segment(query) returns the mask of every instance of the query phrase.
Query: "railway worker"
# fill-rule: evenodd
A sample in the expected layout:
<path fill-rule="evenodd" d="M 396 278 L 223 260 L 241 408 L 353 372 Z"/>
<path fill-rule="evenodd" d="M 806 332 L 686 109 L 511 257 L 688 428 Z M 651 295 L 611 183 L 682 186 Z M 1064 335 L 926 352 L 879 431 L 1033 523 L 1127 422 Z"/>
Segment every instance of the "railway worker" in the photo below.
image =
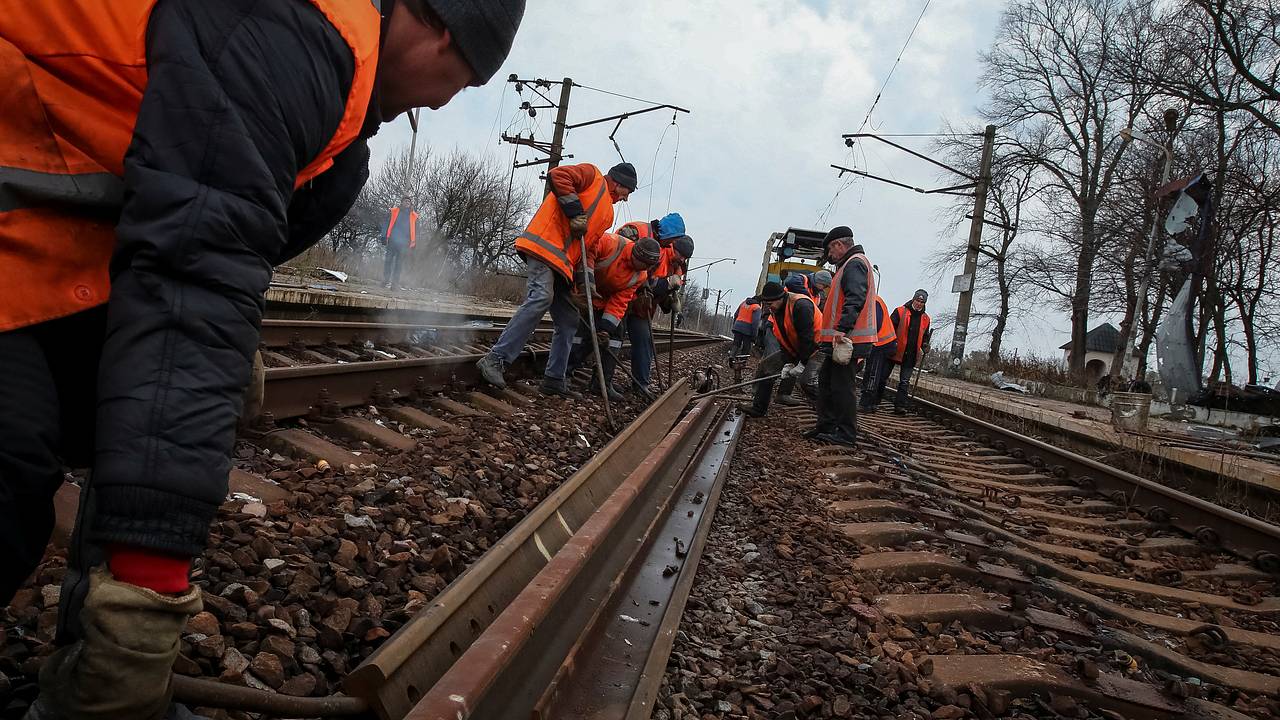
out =
<path fill-rule="evenodd" d="M 601 358 L 607 393 L 611 400 L 621 401 L 622 397 L 613 384 L 613 377 L 622 347 L 623 318 L 638 290 L 646 284 L 649 273 L 657 268 L 662 258 L 661 247 L 652 237 L 633 242 L 617 234 L 607 233 L 601 238 L 594 267 L 595 294 L 592 300 L 598 342 L 603 343 Z M 590 328 L 583 318 L 573 342 L 569 367 L 576 367 L 588 359 L 591 349 L 589 342 Z M 553 388 L 546 388 L 548 394 L 564 394 Z M 598 390 L 598 379 L 593 375 L 592 387 Z M 548 365 L 557 364 L 549 357 Z"/>
<path fill-rule="evenodd" d="M 736 311 L 732 328 L 733 341 L 730 358 L 749 355 L 757 333 L 762 329 L 762 305 L 760 299 L 756 297 L 748 297 L 740 305 Z"/>
<path fill-rule="evenodd" d="M 594 263 L 595 249 L 601 238 L 613 225 L 613 204 L 627 200 L 638 184 L 635 168 L 624 161 L 603 174 L 596 166 L 587 163 L 553 168 L 547 173 L 550 191 L 525 230 L 515 241 L 516 252 L 526 261 L 528 278 L 525 300 L 513 315 L 494 346 L 477 364 L 482 378 L 489 384 L 502 388 L 506 386 L 504 369 L 517 358 L 548 309 L 554 325 L 551 351 L 541 387 L 551 393 L 565 393 L 564 381 L 572 341 L 576 333 L 580 314 L 590 308 L 586 296 L 581 240 L 585 240 L 588 267 Z"/>
<path fill-rule="evenodd" d="M 255 350 L 271 269 L 317 242 L 350 208 L 368 176 L 368 136 L 413 106 L 441 107 L 464 88 L 487 83 L 506 59 L 524 10 L 524 0 L 419 0 L 377 3 L 339 1 L 61 0 L 55 3 L 10 3 L 0 15 L 0 180 L 5 188 L 0 215 L 0 531 L 0 603 L 7 604 L 42 556 L 53 524 L 52 496 L 64 479 L 60 464 L 93 464 L 61 596 L 56 650 L 40 669 L 40 696 L 25 715 L 30 720 L 113 718 L 153 720 L 169 711 L 171 669 L 188 616 L 201 610 L 200 591 L 188 582 L 191 559 L 204 552 L 210 523 L 226 495 L 230 452 Z"/>
<path fill-rule="evenodd" d="M 418 214 L 413 208 L 412 197 L 405 195 L 398 206 L 390 209 L 387 225 L 383 240 L 386 251 L 384 266 L 384 287 L 389 290 L 399 286 L 399 279 L 404 258 L 416 245 L 416 230 Z"/>
<path fill-rule="evenodd" d="M 761 301 L 769 306 L 772 319 L 772 332 L 779 347 L 760 362 L 755 377 L 759 379 L 782 372 L 782 381 L 795 382 L 795 377 L 803 377 L 802 388 L 808 396 L 816 395 L 818 332 L 822 323 L 821 313 L 812 298 L 806 294 L 786 291 L 780 283 L 767 282 L 760 295 Z M 762 417 L 767 413 L 774 386 L 774 379 L 758 381 L 754 386 L 753 405 L 742 409 L 750 417 Z M 779 403 L 793 405 L 800 402 L 779 394 Z M 810 364 L 814 367 L 812 373 L 807 369 Z"/>
<path fill-rule="evenodd" d="M 624 224 L 618 228 L 617 233 L 630 240 L 634 241 L 647 237 L 657 239 L 661 247 L 668 247 L 678 238 L 687 234 L 685 223 L 680 213 L 669 213 L 662 218 L 649 221 L 635 221 Z"/>
<path fill-rule="evenodd" d="M 652 321 L 659 310 L 671 315 L 673 321 L 680 309 L 681 293 L 688 264 L 694 253 L 694 241 L 687 235 L 680 235 L 661 248 L 662 260 L 649 274 L 649 280 L 638 290 L 624 317 L 625 332 L 630 339 L 630 357 L 633 376 L 632 390 L 636 392 L 649 387 L 656 350 L 653 338 Z"/>
<path fill-rule="evenodd" d="M 928 293 L 923 289 L 918 289 L 909 302 L 894 310 L 891 316 L 891 322 L 896 329 L 897 349 L 892 361 L 899 367 L 899 379 L 894 406 L 894 414 L 905 414 L 912 375 L 916 367 L 928 353 L 931 339 L 930 317 L 926 311 Z"/>
<path fill-rule="evenodd" d="M 855 243 L 852 230 L 846 226 L 838 226 L 827 233 L 824 239 L 824 258 L 837 267 L 828 296 L 822 310 L 820 341 L 821 364 L 818 377 L 818 421 L 815 427 L 806 432 L 806 436 L 830 443 L 849 446 L 856 446 L 856 412 L 854 364 L 852 359 L 841 362 L 847 353 L 854 358 L 867 358 L 877 337 L 875 306 L 876 289 L 872 266 L 861 245 Z"/>
<path fill-rule="evenodd" d="M 820 308 L 824 305 L 827 294 L 831 285 L 832 277 L 831 273 L 824 269 L 814 272 L 811 279 L 811 284 L 815 292 L 814 297 L 815 301 Z"/>
<path fill-rule="evenodd" d="M 877 409 L 883 394 L 883 390 L 892 366 L 892 360 L 897 350 L 895 327 L 890 320 L 890 313 L 884 300 L 877 295 L 875 299 L 876 310 L 877 336 L 863 369 L 863 378 L 861 387 L 860 410 L 873 414 Z"/>

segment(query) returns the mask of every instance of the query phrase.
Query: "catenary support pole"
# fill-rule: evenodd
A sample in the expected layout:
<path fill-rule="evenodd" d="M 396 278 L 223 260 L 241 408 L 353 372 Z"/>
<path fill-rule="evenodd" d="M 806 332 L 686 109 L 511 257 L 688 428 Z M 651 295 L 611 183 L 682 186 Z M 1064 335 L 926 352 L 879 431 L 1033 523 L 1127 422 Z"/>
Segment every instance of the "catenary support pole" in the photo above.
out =
<path fill-rule="evenodd" d="M 991 171 L 996 125 L 988 125 L 985 129 L 979 176 L 975 191 L 975 207 L 972 217 L 956 316 L 948 370 L 953 373 L 958 372 L 964 359 L 973 294 L 975 290 L 977 263 L 982 234 L 988 193 L 991 181 Z"/>

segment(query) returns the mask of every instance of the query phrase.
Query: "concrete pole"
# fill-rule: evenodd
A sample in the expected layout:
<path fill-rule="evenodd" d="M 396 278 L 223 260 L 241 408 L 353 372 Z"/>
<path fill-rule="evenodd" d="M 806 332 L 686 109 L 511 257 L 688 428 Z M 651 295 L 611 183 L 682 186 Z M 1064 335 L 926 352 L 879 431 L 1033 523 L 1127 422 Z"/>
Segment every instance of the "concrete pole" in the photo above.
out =
<path fill-rule="evenodd" d="M 562 82 L 562 87 L 556 117 L 548 162 L 548 179 L 546 185 L 545 192 L 550 194 L 551 190 L 549 171 L 559 165 L 563 155 L 563 144 L 566 127 L 570 96 L 573 85 L 571 78 L 565 77 Z"/>
<path fill-rule="evenodd" d="M 956 316 L 950 359 L 949 372 L 958 373 L 964 358 L 973 294 L 975 287 L 976 269 L 984 222 L 988 192 L 991 181 L 991 171 L 996 125 L 989 125 L 985 127 L 984 142 L 978 179 L 975 191 L 975 208 L 973 213 L 964 268 L 965 284 L 960 292 Z"/>

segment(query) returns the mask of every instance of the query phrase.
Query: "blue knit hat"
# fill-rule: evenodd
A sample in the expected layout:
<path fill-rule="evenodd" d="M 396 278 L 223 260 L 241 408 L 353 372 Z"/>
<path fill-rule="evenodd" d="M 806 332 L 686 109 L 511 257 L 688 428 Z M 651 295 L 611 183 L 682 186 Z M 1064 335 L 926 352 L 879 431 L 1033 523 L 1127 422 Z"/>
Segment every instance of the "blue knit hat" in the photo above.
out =
<path fill-rule="evenodd" d="M 686 228 L 685 223 L 682 217 L 679 213 L 670 213 L 657 221 L 657 236 L 659 240 L 664 240 L 686 234 Z"/>

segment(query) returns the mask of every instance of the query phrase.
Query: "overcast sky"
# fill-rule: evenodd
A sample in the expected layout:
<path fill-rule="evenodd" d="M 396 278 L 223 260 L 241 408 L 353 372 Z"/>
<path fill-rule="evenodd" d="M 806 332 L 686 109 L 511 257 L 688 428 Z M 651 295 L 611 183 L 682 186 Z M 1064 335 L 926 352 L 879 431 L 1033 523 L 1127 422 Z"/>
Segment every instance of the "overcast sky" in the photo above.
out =
<path fill-rule="evenodd" d="M 697 243 L 697 262 L 723 257 L 738 258 L 694 274 L 699 283 L 729 291 L 725 301 L 734 305 L 755 290 L 768 234 L 793 226 L 825 230 L 840 223 L 851 226 L 882 274 L 881 293 L 891 307 L 906 301 L 918 286 L 930 290 L 933 313 L 956 306 L 950 278 L 926 277 L 922 262 L 940 243 L 936 214 L 944 200 L 861 179 L 847 188 L 820 222 L 820 216 L 842 184 L 828 164 L 845 164 L 923 187 L 937 186 L 933 167 L 884 146 L 851 154 L 839 135 L 857 130 L 923 7 L 923 0 L 698 0 L 646 0 L 642 2 L 531 2 L 510 59 L 490 85 L 466 91 L 441 111 L 423 114 L 424 137 L 437 152 L 458 148 L 492 153 L 509 167 L 513 147 L 498 141 L 499 132 L 536 132 L 538 139 L 549 140 L 555 111 L 543 110 L 534 119 L 517 111 L 521 98 L 504 79 L 511 72 L 523 78 L 573 78 L 576 83 L 690 109 L 673 128 L 669 110 L 628 119 L 616 135 L 624 156 L 638 167 L 642 186 L 627 203 L 614 206 L 618 222 L 659 217 L 670 209 L 682 213 Z M 997 0 L 933 0 L 872 116 L 869 128 L 882 133 L 934 133 L 947 119 L 957 125 L 976 121 L 978 55 L 993 39 L 1003 3 Z M 1045 310 L 1026 325 L 1015 325 L 1005 347 L 1058 355 L 1057 347 L 1069 337 L 1069 323 L 1064 314 Z M 570 131 L 565 146 L 576 162 L 591 162 L 605 169 L 620 160 L 608 137 L 613 123 Z M 575 87 L 568 120 L 573 123 L 640 108 L 644 104 Z M 408 122 L 402 119 L 381 132 L 372 143 L 375 164 L 409 139 Z M 537 187 L 539 168 L 517 170 L 516 182 Z M 910 137 L 901 142 L 927 152 L 928 139 Z"/>

